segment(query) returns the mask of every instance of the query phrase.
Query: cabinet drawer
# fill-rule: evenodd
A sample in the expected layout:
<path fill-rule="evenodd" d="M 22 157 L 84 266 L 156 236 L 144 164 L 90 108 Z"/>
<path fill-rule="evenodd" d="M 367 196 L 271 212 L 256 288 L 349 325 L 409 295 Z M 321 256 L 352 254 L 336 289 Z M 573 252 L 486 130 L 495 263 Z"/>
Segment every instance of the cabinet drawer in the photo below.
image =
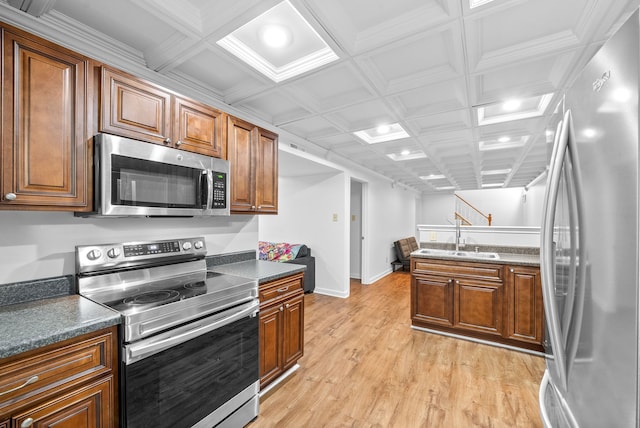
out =
<path fill-rule="evenodd" d="M 117 332 L 116 327 L 108 329 L 71 339 L 33 351 L 13 357 L 8 358 L 0 363 L 0 414 L 16 409 L 28 403 L 34 402 L 73 387 L 96 377 L 111 373 L 117 351 Z"/>
<path fill-rule="evenodd" d="M 493 280 L 502 280 L 503 276 L 503 270 L 502 265 L 485 264 L 477 263 L 463 263 L 452 261 L 435 260 L 419 258 L 412 258 L 412 269 L 414 273 L 436 275 L 452 277 L 470 277 Z"/>
<path fill-rule="evenodd" d="M 262 306 L 271 304 L 281 299 L 285 299 L 290 297 L 299 290 L 302 289 L 303 273 L 293 275 L 283 278 L 262 284 L 259 287 L 259 298 Z"/>

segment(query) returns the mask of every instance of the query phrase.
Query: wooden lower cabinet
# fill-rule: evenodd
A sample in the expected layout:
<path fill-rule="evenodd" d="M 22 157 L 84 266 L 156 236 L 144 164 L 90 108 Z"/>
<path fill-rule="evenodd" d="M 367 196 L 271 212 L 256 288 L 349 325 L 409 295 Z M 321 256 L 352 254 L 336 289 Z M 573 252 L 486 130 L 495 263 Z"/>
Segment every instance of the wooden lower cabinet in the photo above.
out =
<path fill-rule="evenodd" d="M 117 384 L 118 362 L 117 328 L 115 326 L 0 360 L 0 420 L 7 420 L 10 427 L 103 428 L 115 427 L 119 426 Z"/>
<path fill-rule="evenodd" d="M 412 276 L 411 300 L 412 304 L 411 313 L 412 319 L 421 322 L 432 323 L 448 327 L 452 327 L 454 324 L 453 295 L 454 297 L 453 281 L 448 278 Z"/>
<path fill-rule="evenodd" d="M 453 306 L 457 308 L 454 318 L 454 327 L 481 333 L 502 336 L 502 301 L 503 287 L 502 283 L 468 279 L 459 280 L 455 278 L 455 301 Z"/>
<path fill-rule="evenodd" d="M 415 258 L 411 259 L 411 319 L 414 326 L 467 336 L 542 352 L 544 324 L 541 285 L 539 268 L 523 266 L 506 266 L 497 264 Z"/>
<path fill-rule="evenodd" d="M 507 269 L 506 278 L 507 286 L 505 313 L 506 326 L 505 335 L 511 339 L 537 344 L 542 343 L 544 331 L 544 312 L 540 272 L 538 268 L 518 266 L 511 266 Z"/>
<path fill-rule="evenodd" d="M 260 377 L 260 385 L 262 389 L 283 374 L 287 370 L 296 364 L 303 355 L 304 347 L 304 307 L 303 274 L 297 274 L 292 276 L 269 282 L 260 285 Z"/>
<path fill-rule="evenodd" d="M 22 413 L 13 417 L 14 426 L 18 427 L 57 428 L 91 428 L 108 427 L 114 425 L 112 411 L 112 392 L 114 388 L 114 379 L 112 375 L 101 379 L 94 383 L 36 407 L 28 409 Z"/>

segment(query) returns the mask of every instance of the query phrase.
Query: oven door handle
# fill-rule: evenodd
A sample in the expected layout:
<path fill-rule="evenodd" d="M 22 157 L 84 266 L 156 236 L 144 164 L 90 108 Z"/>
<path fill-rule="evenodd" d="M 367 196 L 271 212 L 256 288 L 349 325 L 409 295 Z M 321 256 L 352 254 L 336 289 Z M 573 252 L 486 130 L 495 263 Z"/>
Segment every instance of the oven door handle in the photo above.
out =
<path fill-rule="evenodd" d="M 234 308 L 232 313 L 228 315 L 229 311 L 216 315 L 183 326 L 158 335 L 124 347 L 123 357 L 125 365 L 128 365 L 180 344 L 249 316 L 257 316 L 259 308 L 259 302 L 257 299 L 239 307 Z"/>

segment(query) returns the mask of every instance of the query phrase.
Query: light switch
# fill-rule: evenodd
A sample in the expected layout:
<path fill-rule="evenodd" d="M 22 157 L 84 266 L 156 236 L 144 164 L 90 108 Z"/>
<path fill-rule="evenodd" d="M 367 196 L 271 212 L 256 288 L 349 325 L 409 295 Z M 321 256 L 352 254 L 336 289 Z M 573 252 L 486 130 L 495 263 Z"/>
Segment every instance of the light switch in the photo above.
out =
<path fill-rule="evenodd" d="M 354 222 L 356 221 L 356 215 L 352 215 L 351 217 L 351 221 Z"/>
<path fill-rule="evenodd" d="M 433 231 L 431 231 L 429 237 L 430 241 L 437 241 L 437 233 Z"/>
<path fill-rule="evenodd" d="M 335 213 L 333 215 L 333 222 L 337 222 L 338 220 L 338 215 L 339 214 Z"/>

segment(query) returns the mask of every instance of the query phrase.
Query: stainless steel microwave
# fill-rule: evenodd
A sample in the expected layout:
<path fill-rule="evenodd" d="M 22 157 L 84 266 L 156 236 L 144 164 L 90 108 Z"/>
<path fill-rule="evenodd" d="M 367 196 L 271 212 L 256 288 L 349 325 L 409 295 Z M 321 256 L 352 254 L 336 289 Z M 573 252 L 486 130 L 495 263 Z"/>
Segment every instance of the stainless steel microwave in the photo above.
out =
<path fill-rule="evenodd" d="M 77 212 L 75 216 L 88 217 L 133 216 L 140 217 L 144 216 L 189 217 L 229 215 L 229 161 L 154 144 L 107 134 L 99 134 L 94 137 L 94 211 L 85 213 Z"/>

